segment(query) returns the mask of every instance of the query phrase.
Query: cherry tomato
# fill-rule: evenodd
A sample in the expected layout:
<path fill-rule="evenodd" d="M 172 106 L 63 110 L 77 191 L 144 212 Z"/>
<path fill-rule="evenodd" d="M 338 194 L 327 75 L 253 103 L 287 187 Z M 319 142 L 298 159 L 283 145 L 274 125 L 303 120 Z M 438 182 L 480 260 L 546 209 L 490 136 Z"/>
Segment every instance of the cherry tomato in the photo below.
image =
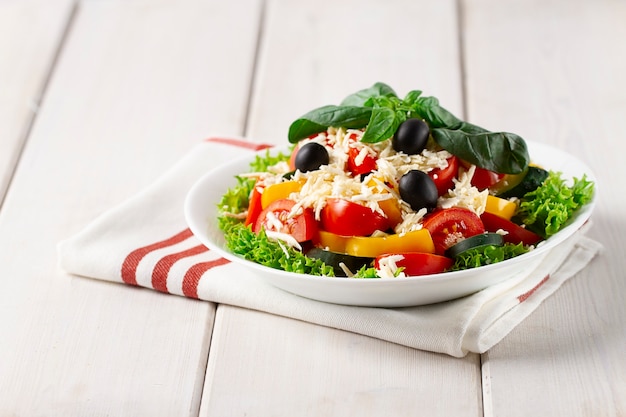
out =
<path fill-rule="evenodd" d="M 488 188 L 499 182 L 505 175 L 484 169 L 485 168 L 476 167 L 474 174 L 471 180 L 471 184 L 480 190 L 483 190 Z"/>
<path fill-rule="evenodd" d="M 347 170 L 355 176 L 369 173 L 377 168 L 376 162 L 377 158 L 368 153 L 360 164 L 356 162 L 360 153 L 359 149 L 354 147 L 350 147 L 348 153 Z"/>
<path fill-rule="evenodd" d="M 438 210 L 424 218 L 423 227 L 429 230 L 435 246 L 435 254 L 444 255 L 446 250 L 461 240 L 474 235 L 484 232 L 485 229 L 480 217 L 468 209 L 456 207 Z"/>
<path fill-rule="evenodd" d="M 248 211 L 246 219 L 244 223 L 247 226 L 255 223 L 259 215 L 263 211 L 262 204 L 262 194 L 259 190 L 260 186 L 255 185 L 253 189 L 249 200 Z"/>
<path fill-rule="evenodd" d="M 290 171 L 294 171 L 296 170 L 295 163 L 295 159 L 300 146 L 299 147 L 299 144 L 295 146 L 290 156 L 289 163 L 288 161 Z"/>
<path fill-rule="evenodd" d="M 521 242 L 525 245 L 533 245 L 543 240 L 540 236 L 529 230 L 497 215 L 487 212 L 485 212 L 480 216 L 486 230 L 490 232 L 495 232 L 501 229 L 509 233 L 503 236 L 504 241 L 510 243 L 517 244 Z"/>
<path fill-rule="evenodd" d="M 326 204 L 321 211 L 321 224 L 323 229 L 329 232 L 344 236 L 368 236 L 377 230 L 387 230 L 390 226 L 390 220 L 381 214 L 372 210 L 368 207 L 343 199 L 332 198 L 327 200 Z"/>
<path fill-rule="evenodd" d="M 301 242 L 313 239 L 317 232 L 317 225 L 313 211 L 309 208 L 304 208 L 302 212 L 290 218 L 290 213 L 295 205 L 294 201 L 287 199 L 281 199 L 273 202 L 265 209 L 260 213 L 255 223 L 253 230 L 256 233 L 260 233 L 261 229 L 288 234 L 292 236 L 296 241 Z"/>
<path fill-rule="evenodd" d="M 393 254 L 403 256 L 402 260 L 396 261 L 396 266 L 404 268 L 403 272 L 408 276 L 416 276 L 432 274 L 444 272 L 453 265 L 453 260 L 447 257 L 429 253 L 417 252 L 412 252 L 406 253 Z M 375 261 L 375 265 L 378 269 L 381 259 L 392 255 L 387 254 L 376 257 Z"/>
<path fill-rule="evenodd" d="M 438 168 L 431 170 L 428 174 L 433 180 L 437 188 L 439 196 L 446 194 L 448 190 L 452 188 L 454 184 L 453 180 L 457 175 L 458 171 L 459 161 L 455 155 L 447 159 L 448 166 L 442 169 Z"/>

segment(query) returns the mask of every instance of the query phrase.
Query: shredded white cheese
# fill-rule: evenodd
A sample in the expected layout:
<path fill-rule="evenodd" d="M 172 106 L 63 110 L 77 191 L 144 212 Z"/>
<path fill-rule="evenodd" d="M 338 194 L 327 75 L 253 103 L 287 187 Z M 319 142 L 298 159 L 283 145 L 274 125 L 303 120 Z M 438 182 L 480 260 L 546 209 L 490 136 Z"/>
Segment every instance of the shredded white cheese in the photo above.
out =
<path fill-rule="evenodd" d="M 438 198 L 438 206 L 443 208 L 460 207 L 466 208 L 479 215 L 484 212 L 487 202 L 488 190 L 480 191 L 470 183 L 476 168 L 473 164 L 468 170 L 462 173 L 458 179 L 456 178 L 453 180 L 455 185 L 453 189 L 449 190 L 447 194 Z"/>
<path fill-rule="evenodd" d="M 403 218 L 402 222 L 397 225 L 394 230 L 397 234 L 408 233 L 408 232 L 422 229 L 422 225 L 421 221 L 423 217 L 427 214 L 427 209 L 423 208 L 417 212 L 413 212 L 405 211 L 402 216 Z"/>
<path fill-rule="evenodd" d="M 289 256 L 287 250 L 282 246 L 281 241 L 288 245 L 299 250 L 303 250 L 302 249 L 301 245 L 297 242 L 295 238 L 289 234 L 268 230 L 264 230 L 268 238 L 273 240 L 277 242 L 281 247 L 287 256 Z"/>
<path fill-rule="evenodd" d="M 346 263 L 340 262 L 339 265 L 340 269 L 341 268 L 348 278 L 354 277 L 354 273 L 344 264 Z"/>
<path fill-rule="evenodd" d="M 382 257 L 378 262 L 378 266 L 377 271 L 378 275 L 382 278 L 388 278 L 405 277 L 406 275 L 402 272 L 398 273 L 398 268 L 397 263 L 405 258 L 401 255 L 389 255 L 391 256 Z"/>

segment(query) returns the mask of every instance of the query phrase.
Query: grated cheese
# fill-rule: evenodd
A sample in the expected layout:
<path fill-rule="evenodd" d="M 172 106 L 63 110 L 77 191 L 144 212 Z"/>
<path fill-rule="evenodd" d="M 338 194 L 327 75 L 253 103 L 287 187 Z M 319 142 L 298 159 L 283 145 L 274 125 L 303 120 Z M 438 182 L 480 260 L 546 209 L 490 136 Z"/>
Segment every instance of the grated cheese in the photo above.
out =
<path fill-rule="evenodd" d="M 297 242 L 295 238 L 289 234 L 269 230 L 265 230 L 267 237 L 275 241 L 280 245 L 284 252 L 288 258 L 289 255 L 287 251 L 284 247 L 281 242 L 285 243 L 289 246 L 297 249 L 302 250 L 301 245 Z"/>
<path fill-rule="evenodd" d="M 377 271 L 378 275 L 382 278 L 388 278 L 405 277 L 404 272 L 397 273 L 398 269 L 397 262 L 403 260 L 405 256 L 399 255 L 389 255 L 381 258 L 378 262 L 378 266 Z"/>
<path fill-rule="evenodd" d="M 372 144 L 360 142 L 364 130 L 331 127 L 315 136 L 303 140 L 302 143 L 315 142 L 325 147 L 329 155 L 329 163 L 317 170 L 306 172 L 296 171 L 291 178 L 302 183 L 302 188 L 288 197 L 297 202 L 288 217 L 293 217 L 306 208 L 311 208 L 317 220 L 321 219 L 321 212 L 330 198 L 340 198 L 363 205 L 378 213 L 385 215 L 379 204 L 383 200 L 394 199 L 398 201 L 403 219 L 393 230 L 399 234 L 421 229 L 426 210 L 414 211 L 399 197 L 398 180 L 408 171 L 416 169 L 428 172 L 436 168 L 445 169 L 452 154 L 444 150 L 438 149 L 436 144 L 431 141 L 420 155 L 409 155 L 395 151 L 390 140 Z M 485 209 L 488 191 L 480 191 L 470 183 L 476 167 L 472 166 L 468 170 L 461 173 L 460 177 L 454 179 L 454 187 L 438 199 L 438 206 L 443 208 L 458 207 L 465 207 L 480 215 Z M 376 169 L 364 178 L 356 178 L 346 170 L 348 153 L 351 148 L 359 149 L 359 153 L 355 160 L 356 165 L 361 164 L 369 154 L 377 158 Z M 276 182 L 284 181 L 282 175 L 288 171 L 288 164 L 283 162 L 271 168 L 270 172 L 245 174 L 251 177 L 260 179 L 266 186 Z M 281 230 L 282 224 L 279 219 L 269 218 L 270 224 L 277 230 Z"/>
<path fill-rule="evenodd" d="M 482 214 L 485 210 L 487 202 L 488 190 L 480 191 L 470 183 L 477 166 L 472 165 L 468 170 L 463 172 L 458 179 L 456 178 L 453 180 L 455 185 L 453 189 L 449 190 L 447 195 L 442 196 L 438 200 L 438 206 L 443 208 L 460 207 L 466 208 L 472 211 L 478 215 Z"/>

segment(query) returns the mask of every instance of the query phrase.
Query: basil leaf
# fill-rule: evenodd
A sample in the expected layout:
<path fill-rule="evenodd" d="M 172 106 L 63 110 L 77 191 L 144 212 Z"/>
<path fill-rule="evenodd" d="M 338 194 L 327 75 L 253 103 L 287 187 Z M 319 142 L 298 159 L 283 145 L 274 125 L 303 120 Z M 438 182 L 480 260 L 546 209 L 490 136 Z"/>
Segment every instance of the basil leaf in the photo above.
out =
<path fill-rule="evenodd" d="M 457 129 L 462 125 L 463 121 L 444 108 L 440 106 L 437 98 L 433 97 L 418 97 L 411 107 L 412 107 L 413 113 L 427 122 L 431 128 L 444 128 Z"/>
<path fill-rule="evenodd" d="M 408 93 L 402 101 L 403 103 L 404 104 L 408 106 L 412 106 L 416 104 L 418 100 L 422 93 L 422 91 L 420 90 L 413 90 Z"/>
<path fill-rule="evenodd" d="M 375 108 L 379 107 L 383 107 L 395 110 L 400 107 L 400 101 L 397 97 L 391 96 L 377 96 L 369 98 L 364 105 L 367 107 L 371 107 Z"/>
<path fill-rule="evenodd" d="M 530 160 L 525 141 L 519 136 L 511 133 L 499 132 L 468 133 L 461 130 L 455 130 L 443 128 L 431 129 L 431 134 L 434 140 L 443 148 L 462 159 L 485 169 L 499 173 L 514 174 L 521 173 L 528 165 Z"/>
<path fill-rule="evenodd" d="M 368 88 L 358 91 L 346 97 L 341 103 L 342 106 L 354 106 L 363 107 L 368 100 L 372 97 L 383 96 L 390 96 L 397 97 L 396 93 L 391 87 L 386 84 L 378 82 L 372 86 Z"/>
<path fill-rule="evenodd" d="M 363 135 L 361 141 L 365 143 L 375 143 L 392 137 L 401 122 L 398 113 L 391 108 L 387 107 L 376 107 L 372 109 L 371 118 Z"/>
<path fill-rule="evenodd" d="M 311 135 L 325 130 L 329 127 L 360 128 L 365 127 L 370 120 L 372 109 L 367 107 L 327 105 L 313 110 L 307 113 L 292 123 L 289 129 L 288 138 L 289 142 L 294 143 Z"/>
<path fill-rule="evenodd" d="M 462 131 L 466 133 L 473 134 L 486 133 L 489 131 L 485 129 L 476 125 L 466 122 L 462 122 L 460 126 L 457 129 Z"/>

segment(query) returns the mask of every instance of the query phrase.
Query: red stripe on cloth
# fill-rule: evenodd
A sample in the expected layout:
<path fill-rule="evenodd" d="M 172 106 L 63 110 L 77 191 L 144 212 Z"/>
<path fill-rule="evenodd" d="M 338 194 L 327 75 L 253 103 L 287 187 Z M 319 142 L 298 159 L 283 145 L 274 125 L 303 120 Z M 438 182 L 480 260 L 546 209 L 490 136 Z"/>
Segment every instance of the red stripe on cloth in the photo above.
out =
<path fill-rule="evenodd" d="M 192 298 L 198 298 L 197 290 L 200 279 L 205 272 L 212 268 L 230 263 L 230 261 L 224 258 L 218 258 L 218 259 L 193 265 L 186 273 L 183 279 L 182 289 L 185 296 Z"/>
<path fill-rule="evenodd" d="M 258 143 L 252 142 L 240 139 L 230 138 L 209 138 L 204 140 L 208 142 L 213 142 L 231 145 L 249 149 L 257 151 L 269 148 L 274 146 L 270 144 Z"/>
<path fill-rule="evenodd" d="M 121 277 L 124 282 L 131 285 L 137 285 L 136 276 L 136 272 L 139 262 L 148 254 L 153 251 L 177 244 L 187 239 L 193 235 L 190 229 L 185 229 L 185 230 L 167 239 L 133 250 L 124 260 L 121 267 Z"/>
<path fill-rule="evenodd" d="M 156 290 L 168 293 L 167 286 L 167 280 L 170 270 L 174 264 L 176 262 L 184 258 L 196 255 L 208 251 L 207 247 L 203 245 L 199 245 L 180 252 L 167 255 L 162 258 L 156 263 L 152 273 L 152 287 Z"/>
<path fill-rule="evenodd" d="M 523 302 L 527 299 L 539 288 L 546 282 L 547 282 L 550 277 L 550 274 L 548 274 L 534 287 L 525 293 L 517 297 L 519 302 Z"/>

